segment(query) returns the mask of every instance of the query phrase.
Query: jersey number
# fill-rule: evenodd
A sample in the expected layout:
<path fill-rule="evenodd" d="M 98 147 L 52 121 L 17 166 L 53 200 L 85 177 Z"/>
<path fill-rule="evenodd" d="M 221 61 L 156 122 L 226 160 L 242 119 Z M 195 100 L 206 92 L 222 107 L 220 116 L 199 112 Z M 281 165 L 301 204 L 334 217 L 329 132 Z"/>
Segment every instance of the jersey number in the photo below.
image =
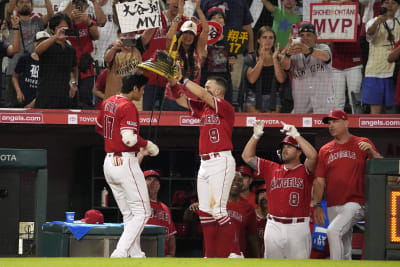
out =
<path fill-rule="evenodd" d="M 209 130 L 209 134 L 210 140 L 211 143 L 215 143 L 219 142 L 219 134 L 218 129 L 214 128 L 213 128 Z"/>
<path fill-rule="evenodd" d="M 292 206 L 297 207 L 299 205 L 300 197 L 299 193 L 297 192 L 291 192 L 289 196 L 289 205 Z"/>
<path fill-rule="evenodd" d="M 112 139 L 112 134 L 114 119 L 113 117 L 106 115 L 104 117 L 104 138 L 107 138 Z"/>

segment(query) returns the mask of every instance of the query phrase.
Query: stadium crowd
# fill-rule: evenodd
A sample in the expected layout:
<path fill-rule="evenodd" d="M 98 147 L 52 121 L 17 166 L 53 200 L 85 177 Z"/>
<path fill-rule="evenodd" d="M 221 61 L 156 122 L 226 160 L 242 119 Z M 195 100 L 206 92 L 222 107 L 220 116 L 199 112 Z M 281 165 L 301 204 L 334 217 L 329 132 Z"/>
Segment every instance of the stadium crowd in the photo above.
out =
<path fill-rule="evenodd" d="M 4 75 L 1 107 L 72 108 L 95 109 L 102 100 L 119 93 L 123 76 L 134 71 L 140 62 L 150 59 L 157 50 L 168 50 L 174 35 L 186 35 L 178 52 L 186 77 L 203 86 L 208 76 L 220 76 L 226 79 L 229 86 L 226 99 L 233 104 L 237 112 L 326 113 L 333 109 L 345 110 L 349 113 L 397 113 L 400 102 L 400 84 L 397 68 L 400 52 L 399 44 L 400 32 L 398 0 L 360 0 L 357 37 L 355 42 L 332 42 L 327 44 L 317 42 L 318 32 L 310 22 L 310 3 L 322 1 L 269 0 L 160 0 L 161 27 L 138 32 L 122 33 L 119 27 L 118 16 L 115 6 L 117 0 L 44 0 L 36 2 L 29 0 L 11 0 L 5 5 L 1 4 L 2 26 L 1 36 L 2 48 L 12 44 L 18 35 L 20 46 L 16 54 L 2 52 Z M 150 78 L 142 100 L 135 102 L 138 110 L 183 110 L 175 103 L 166 79 L 154 74 L 145 74 Z M 206 25 L 208 20 L 219 24 L 224 28 L 216 43 L 209 44 L 205 41 L 209 32 L 207 26 L 198 34 L 197 24 Z M 237 38 L 245 45 L 235 54 L 228 41 Z M 349 0 L 322 0 L 333 3 L 358 2 Z M 12 23 L 14 16 L 19 18 L 18 26 Z"/>

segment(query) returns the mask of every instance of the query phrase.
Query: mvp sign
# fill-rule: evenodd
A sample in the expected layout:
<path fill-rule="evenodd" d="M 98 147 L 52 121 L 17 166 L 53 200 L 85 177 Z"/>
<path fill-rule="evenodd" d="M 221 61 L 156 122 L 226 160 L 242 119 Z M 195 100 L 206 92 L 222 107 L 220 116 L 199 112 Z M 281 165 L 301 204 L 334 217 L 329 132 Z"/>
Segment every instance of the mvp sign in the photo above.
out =
<path fill-rule="evenodd" d="M 313 3 L 310 5 L 311 13 L 311 23 L 315 26 L 317 33 L 319 42 L 355 42 L 357 38 L 358 12 L 358 3 L 344 3 L 339 5 L 332 3 Z"/>

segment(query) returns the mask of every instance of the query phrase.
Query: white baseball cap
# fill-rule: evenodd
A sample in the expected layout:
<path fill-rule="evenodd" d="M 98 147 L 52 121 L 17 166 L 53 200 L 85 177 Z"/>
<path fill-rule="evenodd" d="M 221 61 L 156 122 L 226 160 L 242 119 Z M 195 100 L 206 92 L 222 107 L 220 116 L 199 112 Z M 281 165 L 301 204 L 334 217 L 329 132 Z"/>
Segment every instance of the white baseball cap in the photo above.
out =
<path fill-rule="evenodd" d="M 182 32 L 191 31 L 196 37 L 197 33 L 197 24 L 190 20 L 189 20 L 185 22 L 184 22 L 181 27 L 180 30 Z"/>
<path fill-rule="evenodd" d="M 36 33 L 34 40 L 36 42 L 42 39 L 45 39 L 50 38 L 49 32 L 48 34 L 46 31 L 40 31 Z"/>

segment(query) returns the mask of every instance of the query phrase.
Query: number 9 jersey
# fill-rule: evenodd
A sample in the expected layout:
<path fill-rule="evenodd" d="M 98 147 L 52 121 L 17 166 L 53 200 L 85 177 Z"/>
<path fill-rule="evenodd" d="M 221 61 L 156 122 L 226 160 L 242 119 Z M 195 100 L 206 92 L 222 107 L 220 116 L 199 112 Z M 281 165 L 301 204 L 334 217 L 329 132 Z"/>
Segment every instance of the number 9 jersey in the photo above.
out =
<path fill-rule="evenodd" d="M 235 114 L 233 106 L 226 100 L 214 97 L 215 109 L 211 108 L 209 105 L 202 101 L 198 101 L 188 98 L 188 105 L 192 116 L 201 119 L 199 146 L 199 154 L 208 154 L 213 152 L 228 151 L 232 151 L 233 148 L 232 143 L 232 133 L 234 122 L 234 118 Z"/>

